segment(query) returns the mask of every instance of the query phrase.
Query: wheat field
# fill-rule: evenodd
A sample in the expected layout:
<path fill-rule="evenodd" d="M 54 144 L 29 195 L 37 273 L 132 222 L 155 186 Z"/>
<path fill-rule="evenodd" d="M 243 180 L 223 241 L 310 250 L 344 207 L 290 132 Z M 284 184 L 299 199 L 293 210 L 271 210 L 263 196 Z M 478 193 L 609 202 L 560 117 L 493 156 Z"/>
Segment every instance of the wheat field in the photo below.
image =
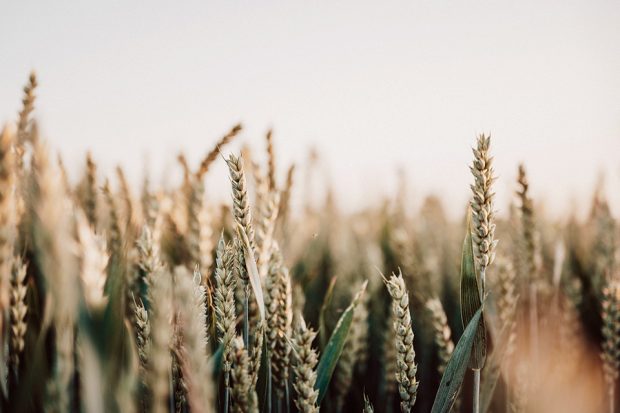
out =
<path fill-rule="evenodd" d="M 293 206 L 292 195 L 306 192 L 302 167 L 280 163 L 275 133 L 244 144 L 241 154 L 230 151 L 228 144 L 240 138 L 241 124 L 212 139 L 200 164 L 192 165 L 180 154 L 177 160 L 184 179 L 177 185 L 156 187 L 147 176 L 140 187 L 131 186 L 121 166 L 109 177 L 98 171 L 97 153 L 85 153 L 81 177 L 68 176 L 61 159 L 39 133 L 36 108 L 37 77 L 30 75 L 16 119 L 2 128 L 0 143 L 0 210 L 1 406 L 3 412 L 206 412 L 434 412 L 614 412 L 618 402 L 616 387 L 620 362 L 620 274 L 618 266 L 618 229 L 601 184 L 592 190 L 590 214 L 584 219 L 555 219 L 543 213 L 532 195 L 525 164 L 519 166 L 509 213 L 500 218 L 494 205 L 495 172 L 492 136 L 472 136 L 470 173 L 471 195 L 460 220 L 448 220 L 440 198 L 429 196 L 414 211 L 402 191 L 395 197 L 383 200 L 380 207 L 349 214 L 338 209 L 329 191 L 319 208 L 309 205 Z M 216 162 L 229 169 L 229 193 L 215 198 L 204 179 Z"/>

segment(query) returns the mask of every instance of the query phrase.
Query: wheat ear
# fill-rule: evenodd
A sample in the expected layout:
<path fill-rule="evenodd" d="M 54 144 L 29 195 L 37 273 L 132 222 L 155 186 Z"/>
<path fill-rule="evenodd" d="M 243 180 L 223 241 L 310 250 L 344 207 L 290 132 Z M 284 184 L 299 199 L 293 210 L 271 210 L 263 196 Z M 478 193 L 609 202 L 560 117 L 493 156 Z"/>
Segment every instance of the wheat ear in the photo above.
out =
<path fill-rule="evenodd" d="M 603 369 L 608 391 L 610 406 L 610 412 L 614 413 L 615 397 L 615 383 L 618 379 L 620 363 L 620 281 L 616 280 L 611 280 L 603 290 L 602 309 L 602 320 L 603 324 L 602 329 L 603 340 L 601 358 L 603 362 Z"/>
<path fill-rule="evenodd" d="M 209 411 L 213 408 L 212 404 L 213 390 L 206 358 L 208 342 L 206 311 L 206 289 L 202 286 L 200 273 L 195 270 L 193 277 L 185 267 L 180 266 L 175 268 L 174 276 L 175 282 L 175 302 L 179 310 L 182 335 L 183 351 L 182 363 L 183 377 L 187 392 L 187 397 L 191 411 Z"/>
<path fill-rule="evenodd" d="M 11 286 L 10 331 L 11 335 L 10 342 L 10 365 L 16 377 L 19 369 L 20 356 L 25 347 L 24 339 L 27 329 L 26 317 L 28 309 L 26 302 L 27 286 L 26 282 L 27 266 L 19 256 L 14 258 L 12 267 Z"/>
<path fill-rule="evenodd" d="M 92 227 L 96 229 L 98 225 L 98 207 L 97 172 L 97 166 L 92 157 L 91 153 L 88 151 L 86 159 L 86 171 L 84 192 L 83 201 L 82 201 L 84 210 L 89 223 Z"/>
<path fill-rule="evenodd" d="M 170 320 L 170 316 L 173 310 L 172 299 L 172 278 L 169 273 L 159 270 L 154 275 L 150 290 L 151 304 L 149 317 L 151 321 L 151 345 L 150 349 L 147 379 L 148 387 L 152 395 L 150 410 L 155 413 L 168 413 L 169 379 L 171 372 L 171 362 L 170 347 L 172 334 Z"/>
<path fill-rule="evenodd" d="M 269 354 L 273 380 L 278 399 L 283 398 L 288 380 L 288 372 L 290 347 L 288 341 L 291 336 L 292 311 L 291 294 L 291 285 L 288 270 L 284 265 L 282 256 L 276 243 L 274 243 L 265 284 L 267 293 L 265 297 L 267 332 L 266 337 L 266 342 Z"/>
<path fill-rule="evenodd" d="M 477 141 L 477 147 L 473 149 L 474 158 L 473 163 L 470 169 L 475 181 L 471 188 L 474 197 L 470 203 L 472 212 L 473 229 L 472 236 L 475 255 L 477 259 L 479 268 L 482 292 L 485 292 L 485 270 L 494 261 L 497 240 L 494 240 L 495 227 L 494 216 L 495 216 L 492 187 L 495 180 L 492 164 L 493 158 L 489 155 L 490 141 L 490 136 L 480 135 Z"/>
<path fill-rule="evenodd" d="M 222 147 L 229 143 L 234 138 L 241 132 L 242 128 L 242 124 L 237 124 L 230 129 L 216 144 L 212 150 L 208 153 L 202 161 L 196 173 L 196 177 L 200 179 L 207 173 L 211 165 L 217 158 L 220 153 Z"/>
<path fill-rule="evenodd" d="M 397 368 L 396 379 L 399 384 L 399 390 L 401 401 L 400 405 L 402 413 L 409 413 L 413 407 L 415 403 L 417 395 L 418 382 L 416 378 L 417 366 L 415 362 L 415 352 L 413 344 L 414 337 L 411 322 L 411 317 L 409 309 L 409 299 L 405 284 L 401 272 L 397 275 L 393 273 L 390 279 L 385 279 L 386 286 L 392 299 L 392 312 L 396 318 L 393 327 L 396 334 L 395 339 L 395 344 L 397 352 Z"/>
<path fill-rule="evenodd" d="M 295 403 L 299 411 L 305 413 L 318 413 L 319 409 L 317 405 L 318 391 L 315 387 L 317 376 L 316 368 L 318 361 L 318 352 L 311 346 L 317 334 L 313 329 L 307 327 L 303 317 L 300 316 L 298 325 L 295 329 L 294 337 L 294 349 L 295 363 L 293 366 L 294 377 L 293 386 L 297 395 L 295 399 Z"/>
<path fill-rule="evenodd" d="M 8 127 L 4 127 L 0 135 L 0 313 L 3 314 L 8 310 L 10 299 L 9 295 L 10 285 L 11 264 L 14 252 L 14 245 L 16 234 L 15 228 L 16 224 L 15 197 L 15 166 L 13 152 L 14 134 Z M 0 318 L 0 328 L 4 329 L 4 323 L 5 319 L 2 315 Z M 0 344 L 3 344 L 4 335 L 3 334 Z"/>
<path fill-rule="evenodd" d="M 235 337 L 232 342 L 232 351 L 233 367 L 231 373 L 231 384 L 232 390 L 231 394 L 232 404 L 232 413 L 246 413 L 250 412 L 250 403 L 252 396 L 250 393 L 256 391 L 251 386 L 251 379 L 249 371 L 250 367 L 250 363 L 248 354 L 241 337 Z"/>

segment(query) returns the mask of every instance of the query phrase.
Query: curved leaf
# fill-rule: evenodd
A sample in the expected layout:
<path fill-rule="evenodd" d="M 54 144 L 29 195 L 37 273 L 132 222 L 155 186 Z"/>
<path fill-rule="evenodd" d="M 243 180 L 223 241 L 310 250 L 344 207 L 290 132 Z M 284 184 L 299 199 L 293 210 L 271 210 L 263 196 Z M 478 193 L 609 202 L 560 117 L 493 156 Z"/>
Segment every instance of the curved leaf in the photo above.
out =
<path fill-rule="evenodd" d="M 474 314 L 481 306 L 481 301 L 482 293 L 479 288 L 473 250 L 470 221 L 468 217 L 467 230 L 463 246 L 461 268 L 461 315 L 464 326 L 468 325 Z M 471 355 L 470 368 L 475 369 L 483 369 L 486 358 L 486 332 L 483 315 L 479 321 L 479 327 L 475 338 Z"/>
<path fill-rule="evenodd" d="M 358 293 L 357 293 L 352 302 L 343 313 L 340 318 L 321 356 L 317 369 L 317 378 L 315 387 L 319 392 L 317 403 L 319 406 L 326 393 L 328 386 L 346 341 L 347 336 L 349 332 L 353 317 L 354 310 L 361 297 L 365 291 L 367 283 L 366 281 Z"/>
<path fill-rule="evenodd" d="M 432 408 L 431 413 L 445 413 L 449 412 L 457 396 L 465 375 L 468 365 L 479 324 L 482 316 L 482 306 L 473 315 L 464 332 L 457 344 L 447 365 L 435 398 Z"/>
<path fill-rule="evenodd" d="M 320 310 L 319 317 L 319 330 L 320 346 L 321 350 L 325 348 L 327 341 L 328 333 L 326 325 L 325 316 L 327 309 L 331 303 L 333 296 L 334 291 L 337 278 L 338 277 L 334 276 L 330 280 L 327 290 L 324 297 L 323 303 Z"/>

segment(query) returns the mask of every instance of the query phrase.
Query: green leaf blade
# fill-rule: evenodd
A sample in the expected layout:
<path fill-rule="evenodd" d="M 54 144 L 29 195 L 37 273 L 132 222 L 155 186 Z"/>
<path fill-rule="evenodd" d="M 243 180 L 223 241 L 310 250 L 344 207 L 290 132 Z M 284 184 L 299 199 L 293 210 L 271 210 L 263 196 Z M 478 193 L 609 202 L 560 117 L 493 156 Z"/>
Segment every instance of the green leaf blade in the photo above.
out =
<path fill-rule="evenodd" d="M 432 408 L 431 413 L 448 413 L 452 407 L 457 396 L 465 375 L 472 352 L 472 348 L 476 339 L 476 335 L 482 315 L 482 307 L 479 308 L 473 315 L 464 332 L 457 344 L 447 365 L 434 401 Z"/>

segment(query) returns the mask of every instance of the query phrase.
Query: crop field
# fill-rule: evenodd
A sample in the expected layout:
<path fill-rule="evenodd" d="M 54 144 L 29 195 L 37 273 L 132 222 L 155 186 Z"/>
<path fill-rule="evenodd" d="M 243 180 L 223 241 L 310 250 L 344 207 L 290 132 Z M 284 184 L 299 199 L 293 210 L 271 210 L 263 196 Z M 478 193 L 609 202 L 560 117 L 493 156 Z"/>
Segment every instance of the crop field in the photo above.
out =
<path fill-rule="evenodd" d="M 247 413 L 431 412 L 435 413 L 614 412 L 618 402 L 616 387 L 620 362 L 620 279 L 618 229 L 602 184 L 591 189 L 590 213 L 584 218 L 559 219 L 542 211 L 531 190 L 538 184 L 528 179 L 527 160 L 514 171 L 510 209 L 500 216 L 495 205 L 496 172 L 492 135 L 471 136 L 470 164 L 462 167 L 471 184 L 469 204 L 463 205 L 460 219 L 449 219 L 439 196 L 427 196 L 415 208 L 406 200 L 407 187 L 373 207 L 350 213 L 339 209 L 330 190 L 311 203 L 290 201 L 304 199 L 313 165 L 287 165 L 280 160 L 277 133 L 245 140 L 241 123 L 206 141 L 201 162 L 193 165 L 182 153 L 174 162 L 184 178 L 176 184 L 159 185 L 148 175 L 140 186 L 131 185 L 122 166 L 106 177 L 98 166 L 98 153 L 84 153 L 81 176 L 71 176 L 54 148 L 53 130 L 48 141 L 39 131 L 36 96 L 40 87 L 33 72 L 25 84 L 22 103 L 16 102 L 14 119 L 2 128 L 0 140 L 0 402 L 2 412 Z M 214 195 L 204 179 L 216 163 L 228 170 L 227 192 Z M 243 150 L 233 151 L 229 143 L 243 140 Z"/>

